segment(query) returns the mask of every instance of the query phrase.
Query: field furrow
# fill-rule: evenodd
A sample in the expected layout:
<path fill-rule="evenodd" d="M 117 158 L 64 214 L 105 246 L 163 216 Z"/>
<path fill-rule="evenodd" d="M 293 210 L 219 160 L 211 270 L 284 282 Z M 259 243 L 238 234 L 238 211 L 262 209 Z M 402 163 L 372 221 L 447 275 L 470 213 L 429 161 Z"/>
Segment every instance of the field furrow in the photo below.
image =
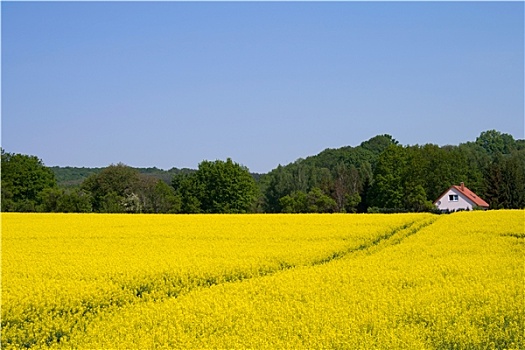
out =
<path fill-rule="evenodd" d="M 280 273 L 235 283 L 222 284 L 193 292 L 176 299 L 167 299 L 160 302 L 151 301 L 123 308 L 94 322 L 83 332 L 74 334 L 69 344 L 90 348 L 105 348 L 113 346 L 144 348 L 253 348 L 268 349 L 283 348 L 306 349 L 320 348 L 385 349 L 522 349 L 525 345 L 523 330 L 525 326 L 523 240 L 513 236 L 501 236 L 505 232 L 523 232 L 523 212 L 463 213 L 440 217 L 434 224 L 408 228 L 400 244 L 384 241 L 384 247 L 365 254 L 349 255 L 326 264 L 289 269 Z"/>
<path fill-rule="evenodd" d="M 524 261 L 525 248 L 524 211 L 488 211 L 436 216 L 428 214 L 318 215 L 119 215 L 2 214 L 2 348 L 171 348 L 342 348 L 383 349 L 410 348 L 433 349 L 454 348 L 519 349 L 525 347 L 522 331 L 525 327 Z"/>
<path fill-rule="evenodd" d="M 154 302 L 183 295 L 202 288 L 269 275 L 296 267 L 318 265 L 344 256 L 352 252 L 365 250 L 431 215 L 377 216 L 377 220 L 370 220 L 370 216 L 340 215 L 238 215 L 224 216 L 202 215 L 198 216 L 114 215 L 56 215 L 2 214 L 2 268 L 2 346 L 7 347 L 46 347 L 66 342 L 75 333 L 81 332 L 98 318 L 137 303 Z"/>

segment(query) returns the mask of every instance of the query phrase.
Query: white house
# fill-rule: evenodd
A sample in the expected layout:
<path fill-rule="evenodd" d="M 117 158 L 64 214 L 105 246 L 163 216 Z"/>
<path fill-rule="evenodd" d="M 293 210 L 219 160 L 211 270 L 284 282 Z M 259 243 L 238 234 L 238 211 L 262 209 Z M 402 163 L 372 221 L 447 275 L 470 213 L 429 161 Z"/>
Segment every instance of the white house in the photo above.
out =
<path fill-rule="evenodd" d="M 455 185 L 451 186 L 449 189 L 442 193 L 434 203 L 437 208 L 444 211 L 471 210 L 476 207 L 487 209 L 489 208 L 489 204 L 479 197 L 473 192 L 466 187 L 462 181 L 459 186 Z"/>

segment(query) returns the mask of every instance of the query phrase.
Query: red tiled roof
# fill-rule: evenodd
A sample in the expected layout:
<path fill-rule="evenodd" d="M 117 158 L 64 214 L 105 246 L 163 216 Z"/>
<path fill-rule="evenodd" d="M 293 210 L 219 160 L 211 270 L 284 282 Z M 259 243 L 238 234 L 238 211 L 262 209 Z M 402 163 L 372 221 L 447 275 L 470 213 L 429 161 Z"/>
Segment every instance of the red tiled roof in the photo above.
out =
<path fill-rule="evenodd" d="M 475 206 L 488 208 L 489 204 L 479 197 L 473 192 L 469 189 L 463 185 L 463 186 L 454 185 L 450 187 L 453 188 L 457 190 L 457 191 L 461 193 L 476 205 Z"/>

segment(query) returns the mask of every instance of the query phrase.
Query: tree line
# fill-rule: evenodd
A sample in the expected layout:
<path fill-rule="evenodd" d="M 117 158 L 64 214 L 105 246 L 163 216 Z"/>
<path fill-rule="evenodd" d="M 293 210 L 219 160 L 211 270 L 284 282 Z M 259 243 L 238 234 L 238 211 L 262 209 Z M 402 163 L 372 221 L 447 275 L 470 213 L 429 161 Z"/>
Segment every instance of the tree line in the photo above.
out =
<path fill-rule="evenodd" d="M 490 204 L 490 208 L 525 208 L 525 141 L 494 130 L 481 132 L 474 142 L 468 142 L 455 146 L 438 146 L 433 144 L 402 146 L 391 135 L 378 135 L 354 147 L 327 149 L 316 155 L 274 169 L 266 174 L 251 174 L 247 168 L 229 159 L 201 162 L 197 169 L 171 170 L 168 174 L 155 168 L 140 171 L 120 163 L 92 171 L 77 185 L 58 186 L 55 174 L 35 156 L 8 153 L 2 150 L 1 211 L 46 212 L 176 213 L 239 213 L 262 212 L 272 213 L 349 212 L 383 212 L 434 211 L 433 201 L 451 185 L 462 182 Z"/>

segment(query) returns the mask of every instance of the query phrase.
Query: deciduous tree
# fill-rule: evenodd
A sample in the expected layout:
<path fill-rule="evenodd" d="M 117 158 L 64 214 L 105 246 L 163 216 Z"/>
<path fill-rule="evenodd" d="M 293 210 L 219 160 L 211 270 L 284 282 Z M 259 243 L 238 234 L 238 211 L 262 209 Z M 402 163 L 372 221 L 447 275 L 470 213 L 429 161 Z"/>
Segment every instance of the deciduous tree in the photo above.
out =
<path fill-rule="evenodd" d="M 201 211 L 209 213 L 242 213 L 249 212 L 257 199 L 257 186 L 253 178 L 246 167 L 234 162 L 229 158 L 225 161 L 218 160 L 213 162 L 209 161 L 204 161 L 199 164 L 198 170 L 194 174 L 196 182 L 196 195 L 200 203 Z"/>
<path fill-rule="evenodd" d="M 56 182 L 54 174 L 49 168 L 45 167 L 42 161 L 35 156 L 7 153 L 2 148 L 1 155 L 1 177 L 2 211 L 37 211 L 42 202 L 42 191 L 56 187 Z"/>

